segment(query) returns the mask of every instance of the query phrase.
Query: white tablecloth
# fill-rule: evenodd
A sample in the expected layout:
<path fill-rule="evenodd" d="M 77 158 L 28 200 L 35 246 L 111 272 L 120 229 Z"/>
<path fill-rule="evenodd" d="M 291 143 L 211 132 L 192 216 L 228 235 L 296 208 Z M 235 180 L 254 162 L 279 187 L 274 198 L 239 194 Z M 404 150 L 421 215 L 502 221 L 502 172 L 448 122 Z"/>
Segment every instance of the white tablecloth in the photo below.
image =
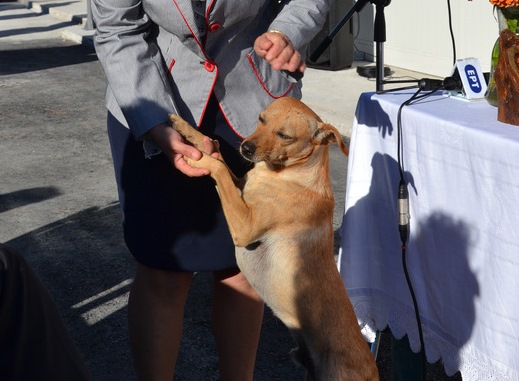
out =
<path fill-rule="evenodd" d="M 473 102 L 450 98 L 439 93 L 402 109 L 402 123 L 405 178 L 409 185 L 411 222 L 407 258 L 409 271 L 418 301 L 424 333 L 427 359 L 433 363 L 442 357 L 448 376 L 461 369 L 464 381 L 481 380 L 519 380 L 519 127 L 497 122 L 497 109 L 487 105 L 485 101 Z M 397 160 L 397 111 L 400 105 L 412 95 L 414 91 L 380 94 L 363 93 L 359 101 L 351 141 L 339 266 L 344 281 L 367 339 L 374 339 L 374 332 L 388 326 L 398 339 L 408 334 L 412 351 L 421 349 L 410 295 L 403 271 L 397 212 L 398 169 Z"/>

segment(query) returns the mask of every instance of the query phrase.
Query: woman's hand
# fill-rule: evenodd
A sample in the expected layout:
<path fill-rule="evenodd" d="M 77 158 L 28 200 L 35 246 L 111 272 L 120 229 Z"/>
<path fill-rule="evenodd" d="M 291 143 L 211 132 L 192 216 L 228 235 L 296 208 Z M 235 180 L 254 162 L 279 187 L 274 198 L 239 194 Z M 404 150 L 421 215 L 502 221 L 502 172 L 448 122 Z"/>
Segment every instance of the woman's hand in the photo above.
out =
<path fill-rule="evenodd" d="M 200 160 L 203 153 L 191 145 L 187 144 L 182 136 L 168 124 L 162 124 L 151 129 L 148 134 L 148 138 L 152 140 L 171 161 L 176 168 L 187 176 L 194 177 L 209 175 L 210 171 L 206 169 L 190 167 L 184 159 L 184 155 L 194 160 Z M 218 157 L 215 146 L 215 142 L 208 137 L 204 137 L 204 152 L 213 156 Z"/>
<path fill-rule="evenodd" d="M 277 31 L 270 31 L 263 34 L 256 39 L 254 45 L 255 54 L 267 60 L 275 70 L 286 70 L 290 72 L 295 72 L 297 71 L 304 72 L 306 65 L 300 54 L 293 46 L 289 38 L 284 33 Z"/>

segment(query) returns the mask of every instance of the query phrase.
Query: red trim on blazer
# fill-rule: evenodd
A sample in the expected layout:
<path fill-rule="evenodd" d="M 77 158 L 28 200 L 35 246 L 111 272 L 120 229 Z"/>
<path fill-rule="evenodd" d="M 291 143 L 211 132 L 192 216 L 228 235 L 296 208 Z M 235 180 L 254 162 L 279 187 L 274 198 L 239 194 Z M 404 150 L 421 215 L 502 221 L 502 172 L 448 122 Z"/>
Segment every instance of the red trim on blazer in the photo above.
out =
<path fill-rule="evenodd" d="M 245 137 L 239 134 L 234 128 L 227 117 L 227 116 L 221 106 L 217 98 L 218 104 L 218 105 L 222 113 L 222 114 L 228 125 L 235 135 L 237 135 L 239 138 L 244 139 Z M 216 95 L 215 96 L 216 98 Z"/>
<path fill-rule="evenodd" d="M 209 6 L 207 7 L 206 12 L 206 22 L 208 26 L 209 24 L 209 15 L 211 12 L 214 5 L 216 1 L 217 0 L 212 0 Z"/>
<path fill-rule="evenodd" d="M 209 58 L 206 53 L 203 44 L 199 41 L 184 15 L 181 10 L 176 0 L 172 0 L 174 4 L 185 23 L 206 59 L 206 63 L 209 62 L 214 63 Z M 218 77 L 218 67 L 219 66 L 215 65 L 216 74 L 213 81 L 208 97 L 205 102 L 204 110 L 203 110 L 197 127 L 198 129 L 204 117 L 209 101 L 211 95 L 215 86 L 216 81 Z M 212 0 L 212 2 L 206 13 L 206 24 L 209 15 L 209 11 L 214 4 L 216 0 Z M 174 64 L 175 60 L 172 61 L 170 65 L 169 70 L 171 70 Z"/>
<path fill-rule="evenodd" d="M 203 45 L 196 36 L 196 35 L 187 21 L 187 20 L 181 10 L 177 2 L 177 0 L 172 0 L 181 16 L 196 42 L 200 48 L 206 59 L 210 59 L 207 56 L 204 48 Z"/>
<path fill-rule="evenodd" d="M 172 59 L 169 66 L 168 67 L 168 73 L 170 73 L 176 61 L 174 60 L 176 59 Z"/>
<path fill-rule="evenodd" d="M 218 68 L 219 67 L 215 66 L 216 70 L 216 74 L 214 78 L 215 78 L 213 82 L 210 90 L 206 99 L 204 108 L 201 114 L 201 116 L 196 127 L 198 130 L 204 118 L 210 98 L 213 93 L 214 87 L 215 89 L 215 84 L 218 77 Z"/>
<path fill-rule="evenodd" d="M 214 32 L 218 29 L 219 29 L 220 25 L 218 22 L 216 22 L 210 25 L 209 22 L 209 17 L 216 0 L 212 0 L 208 7 L 206 9 L 206 13 L 205 18 L 206 28 L 207 32 L 204 37 L 204 47 L 208 37 L 208 34 Z M 218 25 L 218 26 L 215 30 L 214 25 Z"/>
<path fill-rule="evenodd" d="M 220 107 L 220 112 L 221 111 L 224 118 L 232 132 L 234 132 L 235 135 L 242 139 L 245 139 L 245 136 L 241 136 L 234 128 L 229 120 L 228 118 L 227 120 L 227 114 L 226 116 L 224 111 L 223 111 L 221 106 L 220 106 L 220 102 L 218 102 L 218 107 Z"/>
<path fill-rule="evenodd" d="M 247 57 L 252 68 L 258 80 L 264 89 L 271 97 L 276 99 L 281 98 L 287 95 L 291 90 L 294 85 L 295 84 L 291 84 L 288 89 L 284 94 L 277 96 L 276 96 L 271 93 L 270 92 L 261 78 L 254 64 L 250 55 L 247 56 Z"/>

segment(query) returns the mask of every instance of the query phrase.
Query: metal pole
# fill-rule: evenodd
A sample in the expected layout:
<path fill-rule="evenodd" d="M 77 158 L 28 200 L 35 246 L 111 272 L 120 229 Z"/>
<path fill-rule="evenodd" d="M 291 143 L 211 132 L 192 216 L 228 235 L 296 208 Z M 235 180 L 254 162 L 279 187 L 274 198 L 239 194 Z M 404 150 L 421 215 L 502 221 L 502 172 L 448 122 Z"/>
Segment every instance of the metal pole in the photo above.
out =
<path fill-rule="evenodd" d="M 376 92 L 382 92 L 384 89 L 384 53 L 383 42 L 377 42 L 376 45 Z"/>
<path fill-rule="evenodd" d="M 380 0 L 376 2 L 375 10 L 376 10 L 374 25 L 374 40 L 376 43 L 376 91 L 378 92 L 383 91 L 384 77 L 384 51 L 383 44 L 386 40 L 386 28 L 384 11 L 384 7 L 390 4 L 390 0 Z"/>

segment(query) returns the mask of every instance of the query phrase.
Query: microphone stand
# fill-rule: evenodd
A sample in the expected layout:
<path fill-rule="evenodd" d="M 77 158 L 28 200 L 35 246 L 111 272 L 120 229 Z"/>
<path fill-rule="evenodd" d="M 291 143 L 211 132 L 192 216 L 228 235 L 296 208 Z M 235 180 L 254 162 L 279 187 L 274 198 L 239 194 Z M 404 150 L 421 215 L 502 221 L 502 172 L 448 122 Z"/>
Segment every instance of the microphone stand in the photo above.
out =
<path fill-rule="evenodd" d="M 324 38 L 314 52 L 310 55 L 310 60 L 315 62 L 332 42 L 334 37 L 351 18 L 355 12 L 359 13 L 370 0 L 357 0 L 347 13 L 343 17 L 334 27 L 330 33 Z"/>
<path fill-rule="evenodd" d="M 359 13 L 369 1 L 374 4 L 376 12 L 374 23 L 374 40 L 376 43 L 376 89 L 377 93 L 414 88 L 418 87 L 418 81 L 414 80 L 394 80 L 388 81 L 384 80 L 384 57 L 383 44 L 386 40 L 386 30 L 384 8 L 390 4 L 391 0 L 357 0 L 352 7 L 334 27 L 331 32 L 327 35 L 311 55 L 310 59 L 315 62 L 319 57 L 331 43 L 336 34 L 340 31 L 343 26 L 350 20 L 354 13 Z M 384 90 L 384 85 L 394 83 L 414 83 L 413 86 L 402 87 L 389 90 Z"/>

